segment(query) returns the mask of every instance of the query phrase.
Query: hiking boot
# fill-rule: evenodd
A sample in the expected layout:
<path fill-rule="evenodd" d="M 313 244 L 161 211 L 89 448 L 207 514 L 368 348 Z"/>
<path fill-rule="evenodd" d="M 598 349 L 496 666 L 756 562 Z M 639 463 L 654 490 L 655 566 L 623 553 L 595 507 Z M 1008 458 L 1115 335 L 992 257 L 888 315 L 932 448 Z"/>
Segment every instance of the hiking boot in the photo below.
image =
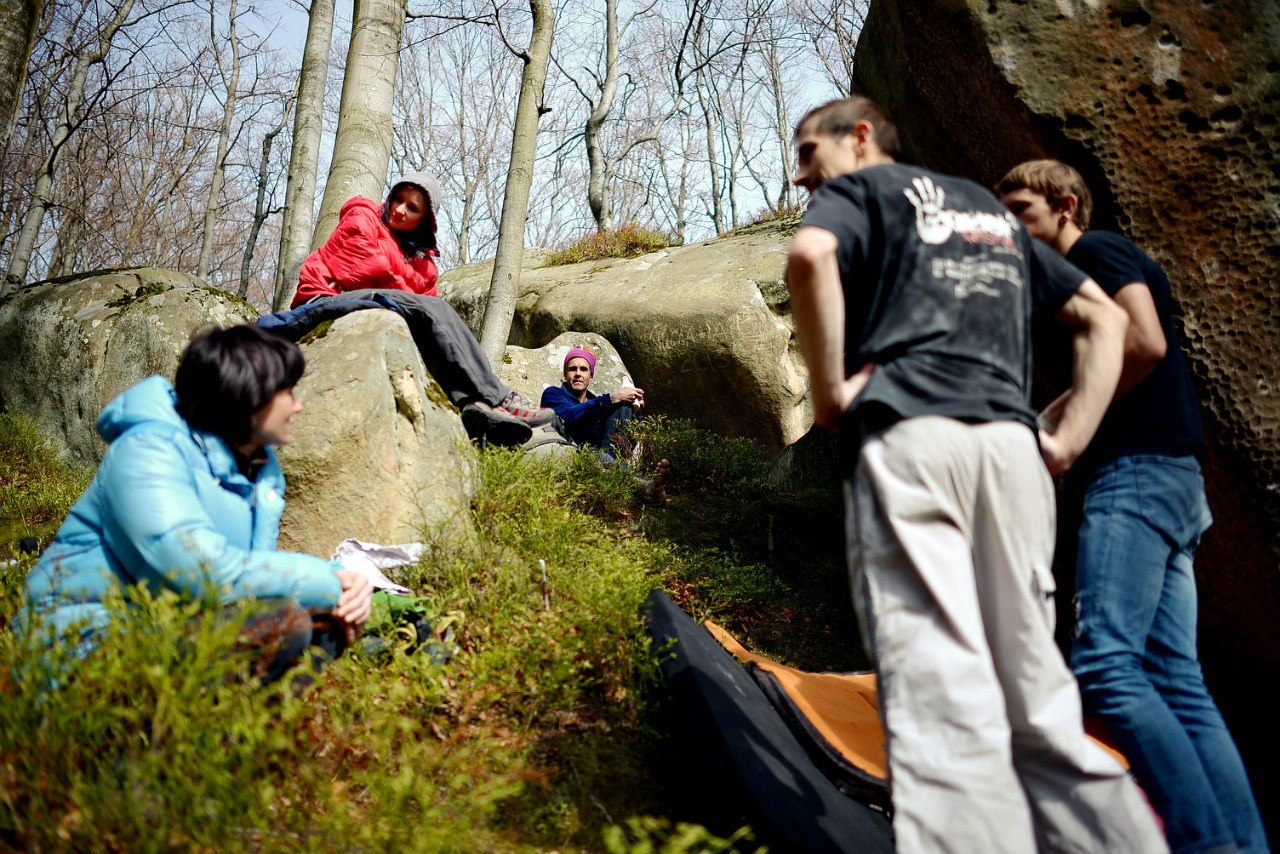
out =
<path fill-rule="evenodd" d="M 517 446 L 522 445 L 529 440 L 532 434 L 532 428 L 528 422 L 479 400 L 474 400 L 462 407 L 461 414 L 464 427 L 471 438 L 502 446 Z"/>
<path fill-rule="evenodd" d="M 533 427 L 552 423 L 556 417 L 554 410 L 537 406 L 513 391 L 500 402 L 496 409 L 509 415 Z"/>

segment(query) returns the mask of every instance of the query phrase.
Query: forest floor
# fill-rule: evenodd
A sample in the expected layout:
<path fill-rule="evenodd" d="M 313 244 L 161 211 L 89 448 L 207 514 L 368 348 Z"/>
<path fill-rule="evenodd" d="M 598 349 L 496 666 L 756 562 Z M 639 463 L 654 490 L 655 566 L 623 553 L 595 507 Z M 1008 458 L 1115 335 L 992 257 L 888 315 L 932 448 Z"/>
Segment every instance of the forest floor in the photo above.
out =
<path fill-rule="evenodd" d="M 673 795 L 699 770 L 696 758 L 676 755 L 672 734 L 676 717 L 649 646 L 639 604 L 658 586 L 698 619 L 714 619 L 759 653 L 811 670 L 864 669 L 845 578 L 839 505 L 835 492 L 792 493 L 767 486 L 769 459 L 758 446 L 653 417 L 644 428 L 642 470 L 665 456 L 673 466 L 667 504 L 644 502 L 630 473 L 601 467 L 585 454 L 557 467 L 506 451 L 483 451 L 471 520 L 479 536 L 468 543 L 430 539 L 424 560 L 397 577 L 424 596 L 437 626 L 453 625 L 452 659 L 443 664 L 407 650 L 402 627 L 385 614 L 376 615 L 368 631 L 387 640 L 382 652 L 344 655 L 306 692 L 241 681 L 235 622 L 214 618 L 197 602 L 140 596 L 124 604 L 96 651 L 51 686 L 49 667 L 67 667 L 65 649 L 50 655 L 6 631 L 0 633 L 0 848 L 39 850 L 721 851 L 758 849 L 746 828 L 704 827 L 697 802 Z M 0 422 L 0 559 L 0 618 L 12 619 L 32 556 L 16 554 L 21 536 L 47 537 L 86 482 L 87 473 L 66 469 L 45 452 L 30 425 L 11 418 Z"/>

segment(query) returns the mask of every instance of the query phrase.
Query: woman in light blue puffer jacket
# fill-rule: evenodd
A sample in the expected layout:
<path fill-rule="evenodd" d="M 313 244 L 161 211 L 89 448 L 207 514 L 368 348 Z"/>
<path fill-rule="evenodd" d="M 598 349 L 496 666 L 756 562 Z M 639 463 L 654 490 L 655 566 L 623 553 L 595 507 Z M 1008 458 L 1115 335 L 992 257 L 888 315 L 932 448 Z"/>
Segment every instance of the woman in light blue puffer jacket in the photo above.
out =
<path fill-rule="evenodd" d="M 223 606 L 242 599 L 280 600 L 280 608 L 268 618 L 257 618 L 258 630 L 299 655 L 311 641 L 311 613 L 331 614 L 338 638 L 330 653 L 354 639 L 369 615 L 371 589 L 365 577 L 311 555 L 275 551 L 284 500 L 284 477 L 271 446 L 292 441 L 294 415 L 301 410 L 291 391 L 303 372 L 303 357 L 295 344 L 256 327 L 240 326 L 196 335 L 184 353 L 173 385 L 156 375 L 124 391 L 101 412 L 96 429 L 110 445 L 91 484 L 72 509 L 49 547 L 29 574 L 15 628 L 22 632 L 37 618 L 51 640 L 73 633 L 83 654 L 94 647 L 94 633 L 111 618 L 103 602 L 109 593 L 137 585 L 199 597 L 214 588 Z M 261 676 L 274 679 L 289 663 L 275 660 Z"/>

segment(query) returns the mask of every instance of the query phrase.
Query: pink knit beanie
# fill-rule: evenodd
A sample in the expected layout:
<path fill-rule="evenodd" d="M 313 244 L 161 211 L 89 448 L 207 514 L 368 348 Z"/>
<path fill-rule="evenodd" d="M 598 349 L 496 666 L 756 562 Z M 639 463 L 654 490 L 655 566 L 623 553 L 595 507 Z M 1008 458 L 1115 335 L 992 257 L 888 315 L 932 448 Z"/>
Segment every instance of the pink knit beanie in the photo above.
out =
<path fill-rule="evenodd" d="M 570 361 L 575 358 L 581 358 L 586 360 L 589 365 L 590 374 L 593 378 L 597 361 L 595 354 L 584 347 L 578 346 L 569 350 L 562 364 L 562 373 Z"/>

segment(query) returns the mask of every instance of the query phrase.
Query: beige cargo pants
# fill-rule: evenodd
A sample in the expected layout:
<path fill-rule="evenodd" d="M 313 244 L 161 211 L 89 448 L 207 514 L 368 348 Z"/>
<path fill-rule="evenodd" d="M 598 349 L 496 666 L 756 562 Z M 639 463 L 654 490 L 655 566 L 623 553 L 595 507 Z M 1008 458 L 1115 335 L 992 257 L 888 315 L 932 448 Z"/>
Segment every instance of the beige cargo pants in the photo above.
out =
<path fill-rule="evenodd" d="M 1053 556 L 1055 511 L 1052 486 L 1030 429 L 1013 421 L 969 424 L 931 415 L 901 421 L 864 444 L 854 477 L 844 485 L 852 592 L 866 642 L 879 674 L 881 712 L 887 737 L 897 845 L 899 852 L 1011 852 L 1156 852 L 1168 850 L 1145 799 L 1116 761 L 1084 736 L 1077 685 L 1053 641 Z"/>

